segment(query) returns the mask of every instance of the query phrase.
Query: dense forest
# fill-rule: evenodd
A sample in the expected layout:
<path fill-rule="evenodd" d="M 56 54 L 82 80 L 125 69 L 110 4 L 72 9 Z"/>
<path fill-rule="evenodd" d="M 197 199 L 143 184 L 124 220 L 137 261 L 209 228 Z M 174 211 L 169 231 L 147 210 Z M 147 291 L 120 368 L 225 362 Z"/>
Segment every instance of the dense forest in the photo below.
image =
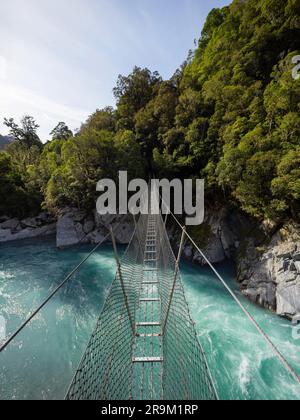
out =
<path fill-rule="evenodd" d="M 116 177 L 118 170 L 128 170 L 130 177 L 148 178 L 149 172 L 154 172 L 160 177 L 203 177 L 206 181 L 206 197 L 211 203 L 230 202 L 254 218 L 281 221 L 287 218 L 300 218 L 300 80 L 292 78 L 293 57 L 300 54 L 300 0 L 234 0 L 229 7 L 212 10 L 207 19 L 196 50 L 190 53 L 187 60 L 169 81 L 162 80 L 159 73 L 137 67 L 127 76 L 119 76 L 114 91 L 117 107 L 98 110 L 74 133 L 62 122 L 51 132 L 51 140 L 43 145 L 37 134 L 38 125 L 32 117 L 27 116 L 19 123 L 9 118 L 4 121 L 15 141 L 0 152 L 0 214 L 23 216 L 44 208 L 54 212 L 67 205 L 90 209 L 95 207 L 97 181 L 104 177 Z"/>

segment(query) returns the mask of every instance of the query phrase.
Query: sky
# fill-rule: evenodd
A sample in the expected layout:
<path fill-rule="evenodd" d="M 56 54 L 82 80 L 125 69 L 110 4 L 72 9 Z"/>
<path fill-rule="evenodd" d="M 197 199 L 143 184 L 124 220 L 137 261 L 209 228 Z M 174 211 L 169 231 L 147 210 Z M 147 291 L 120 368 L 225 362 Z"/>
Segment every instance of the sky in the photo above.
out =
<path fill-rule="evenodd" d="M 199 38 L 207 15 L 212 8 L 228 5 L 230 0 L 25 0 L 0 0 L 0 130 L 0 134 L 7 134 L 7 129 L 2 123 L 4 117 L 13 117 L 18 121 L 25 115 L 33 115 L 40 126 L 38 133 L 44 142 L 50 138 L 49 133 L 62 120 L 73 130 L 80 127 L 87 117 L 97 109 L 110 105 L 115 106 L 112 90 L 119 74 L 129 74 L 135 65 L 159 72 L 165 79 L 170 77 L 186 58 L 189 50 L 194 48 L 194 40 Z"/>

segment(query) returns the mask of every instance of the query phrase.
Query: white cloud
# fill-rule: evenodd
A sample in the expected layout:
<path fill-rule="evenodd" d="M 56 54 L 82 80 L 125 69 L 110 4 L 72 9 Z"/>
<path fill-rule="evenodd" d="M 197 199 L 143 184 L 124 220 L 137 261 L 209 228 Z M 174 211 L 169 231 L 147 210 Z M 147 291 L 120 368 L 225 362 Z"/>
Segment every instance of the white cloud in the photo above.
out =
<path fill-rule="evenodd" d="M 69 107 L 63 104 L 55 102 L 34 92 L 24 88 L 12 85 L 5 84 L 0 81 L 0 88 L 1 92 L 0 99 L 0 117 L 13 117 L 18 121 L 25 115 L 32 115 L 41 127 L 40 134 L 45 142 L 49 137 L 49 133 L 59 121 L 65 121 L 73 130 L 80 127 L 80 123 L 84 122 L 90 113 L 86 110 Z"/>

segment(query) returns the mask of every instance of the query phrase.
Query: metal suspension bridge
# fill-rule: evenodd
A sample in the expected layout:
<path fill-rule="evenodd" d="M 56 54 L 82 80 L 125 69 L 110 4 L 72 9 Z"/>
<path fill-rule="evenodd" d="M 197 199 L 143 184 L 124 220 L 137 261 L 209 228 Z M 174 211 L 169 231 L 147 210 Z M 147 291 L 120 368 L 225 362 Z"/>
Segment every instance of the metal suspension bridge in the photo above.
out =
<path fill-rule="evenodd" d="M 143 210 L 138 221 L 134 217 L 135 229 L 129 245 L 122 259 L 119 258 L 114 232 L 112 228 L 106 237 L 66 278 L 42 304 L 8 340 L 0 349 L 0 354 L 6 348 L 52 298 L 71 278 L 104 241 L 111 237 L 117 262 L 116 276 L 93 333 L 66 396 L 68 400 L 219 400 L 218 394 L 202 347 L 189 311 L 181 278 L 179 266 L 185 240 L 189 239 L 201 254 L 215 274 L 250 321 L 271 348 L 275 355 L 295 380 L 300 384 L 300 378 L 284 357 L 242 304 L 171 211 L 161 199 L 157 191 L 151 190 L 150 210 L 148 197 L 142 199 Z M 168 215 L 172 216 L 182 232 L 178 255 L 175 257 L 167 235 L 166 224 Z M 160 208 L 159 204 L 167 208 L 168 214 L 164 220 L 160 212 L 153 212 L 154 208 Z"/>

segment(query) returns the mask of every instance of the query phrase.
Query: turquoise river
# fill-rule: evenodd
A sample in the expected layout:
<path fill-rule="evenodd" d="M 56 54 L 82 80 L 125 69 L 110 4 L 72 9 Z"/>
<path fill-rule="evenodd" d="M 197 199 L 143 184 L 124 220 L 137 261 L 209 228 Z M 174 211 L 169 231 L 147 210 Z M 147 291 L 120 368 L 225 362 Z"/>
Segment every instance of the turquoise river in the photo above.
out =
<path fill-rule="evenodd" d="M 90 258 L 85 265 L 18 337 L 0 356 L 0 400 L 11 399 L 63 399 L 86 346 L 114 276 L 116 266 L 111 247 L 105 246 Z M 232 299 L 210 270 L 183 263 L 181 269 L 188 302 L 221 399 L 256 400 L 300 399 L 300 388 L 284 369 Z M 0 245 L 0 321 L 6 323 L 6 334 L 13 332 L 35 307 L 39 305 L 81 259 L 85 257 L 91 248 L 86 246 L 63 250 L 56 249 L 54 240 L 50 239 Z M 296 371 L 300 374 L 300 341 L 295 334 L 291 323 L 253 305 L 242 297 L 234 280 L 233 264 L 227 263 L 217 267 L 258 322 L 268 334 Z"/>

